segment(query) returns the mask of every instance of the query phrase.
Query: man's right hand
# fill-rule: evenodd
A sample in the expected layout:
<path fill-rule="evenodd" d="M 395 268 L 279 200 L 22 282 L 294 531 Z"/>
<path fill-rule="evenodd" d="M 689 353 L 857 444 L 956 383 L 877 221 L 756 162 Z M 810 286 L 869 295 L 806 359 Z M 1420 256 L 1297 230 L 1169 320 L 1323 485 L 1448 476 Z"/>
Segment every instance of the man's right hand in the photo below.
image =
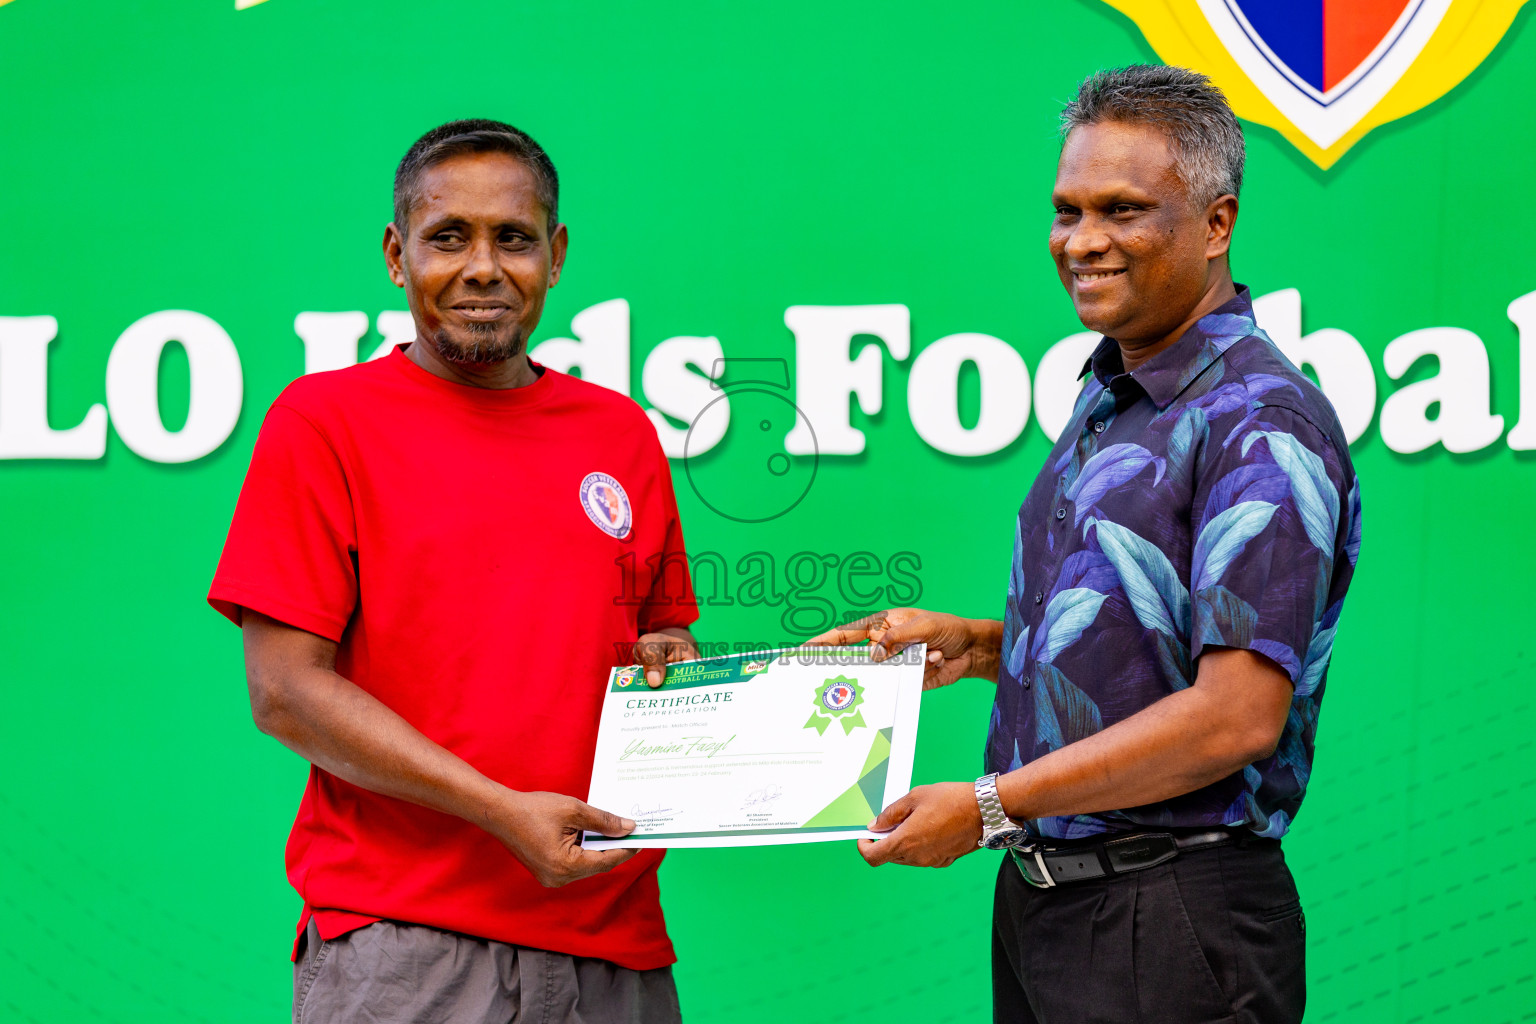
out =
<path fill-rule="evenodd" d="M 807 645 L 850 645 L 869 640 L 874 648 L 872 660 L 879 663 L 915 643 L 926 643 L 928 651 L 923 685 L 925 690 L 947 685 L 970 675 L 997 680 L 1002 624 L 989 620 L 969 620 L 951 614 L 903 607 L 890 609 L 827 631 L 806 641 Z"/>
<path fill-rule="evenodd" d="M 584 878 L 609 871 L 638 853 L 636 849 L 585 851 L 580 844 L 582 832 L 591 831 L 609 836 L 623 836 L 634 830 L 634 822 L 594 807 L 573 797 L 549 792 L 519 792 L 503 788 L 500 799 L 488 812 L 483 827 L 494 836 L 546 887 L 559 887 Z"/>

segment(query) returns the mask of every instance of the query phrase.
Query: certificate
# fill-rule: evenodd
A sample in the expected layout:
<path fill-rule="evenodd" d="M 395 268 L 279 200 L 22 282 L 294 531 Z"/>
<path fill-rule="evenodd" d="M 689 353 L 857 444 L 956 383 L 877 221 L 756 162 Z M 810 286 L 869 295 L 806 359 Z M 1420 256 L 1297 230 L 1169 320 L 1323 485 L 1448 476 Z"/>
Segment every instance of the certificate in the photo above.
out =
<path fill-rule="evenodd" d="M 926 649 L 918 644 L 879 664 L 870 661 L 871 647 L 804 647 L 741 654 L 670 664 L 662 687 L 650 689 L 638 665 L 613 669 L 605 694 L 588 803 L 636 822 L 632 835 L 615 839 L 587 833 L 583 844 L 588 849 L 773 845 L 880 836 L 865 827 L 883 808 L 910 790 Z"/>

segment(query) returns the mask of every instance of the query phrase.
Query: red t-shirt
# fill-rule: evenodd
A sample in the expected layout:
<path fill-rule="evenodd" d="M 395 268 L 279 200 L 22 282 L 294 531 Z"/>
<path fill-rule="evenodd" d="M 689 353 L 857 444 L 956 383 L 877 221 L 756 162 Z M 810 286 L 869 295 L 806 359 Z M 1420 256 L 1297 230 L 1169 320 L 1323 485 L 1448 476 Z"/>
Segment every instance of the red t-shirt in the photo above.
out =
<path fill-rule="evenodd" d="M 688 624 L 697 618 L 668 465 L 646 414 L 625 396 L 549 369 L 523 389 L 487 390 L 448 382 L 417 366 L 399 348 L 383 360 L 295 380 L 277 399 L 264 422 L 209 596 L 211 605 L 238 624 L 243 607 L 339 642 L 336 670 L 491 779 L 518 790 L 587 796 L 600 707 L 610 667 L 630 661 L 625 644 L 644 632 Z M 610 872 L 554 889 L 543 888 L 497 839 L 464 820 L 371 792 L 313 767 L 287 846 L 288 875 L 326 939 L 384 917 L 649 970 L 675 961 L 658 900 L 659 851 L 645 851 Z"/>

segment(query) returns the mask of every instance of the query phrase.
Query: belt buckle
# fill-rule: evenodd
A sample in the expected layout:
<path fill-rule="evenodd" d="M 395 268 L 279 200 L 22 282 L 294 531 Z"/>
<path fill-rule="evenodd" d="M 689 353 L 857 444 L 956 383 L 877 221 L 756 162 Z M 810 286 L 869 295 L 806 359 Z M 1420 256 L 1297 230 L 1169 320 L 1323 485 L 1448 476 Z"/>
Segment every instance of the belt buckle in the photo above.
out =
<path fill-rule="evenodd" d="M 1026 882 L 1035 888 L 1048 889 L 1057 885 L 1043 857 L 1043 846 L 1038 843 L 1032 843 L 1022 846 L 1014 847 L 1012 852 Z M 1024 866 L 1026 857 L 1036 865 L 1043 881 L 1036 881 Z"/>

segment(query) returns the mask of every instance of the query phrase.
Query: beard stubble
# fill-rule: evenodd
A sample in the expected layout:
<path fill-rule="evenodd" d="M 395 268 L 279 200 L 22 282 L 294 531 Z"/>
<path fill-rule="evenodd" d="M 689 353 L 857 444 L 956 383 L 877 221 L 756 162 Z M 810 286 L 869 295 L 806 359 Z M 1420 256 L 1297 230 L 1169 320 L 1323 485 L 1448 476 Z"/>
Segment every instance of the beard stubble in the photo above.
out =
<path fill-rule="evenodd" d="M 432 343 L 441 357 L 453 365 L 482 366 L 498 364 L 523 355 L 526 340 L 521 331 L 514 329 L 504 336 L 498 336 L 498 324 L 464 324 L 463 331 L 466 336 L 463 340 L 452 337 L 447 330 L 440 329 L 433 334 Z"/>

